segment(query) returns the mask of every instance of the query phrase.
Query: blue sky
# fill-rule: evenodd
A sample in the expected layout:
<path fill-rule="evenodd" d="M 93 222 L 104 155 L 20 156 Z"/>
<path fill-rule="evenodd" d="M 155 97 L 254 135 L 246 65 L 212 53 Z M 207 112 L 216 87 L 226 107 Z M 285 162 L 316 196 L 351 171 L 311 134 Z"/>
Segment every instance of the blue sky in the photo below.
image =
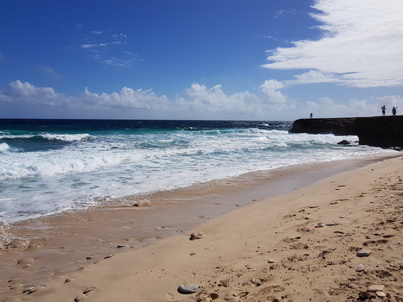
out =
<path fill-rule="evenodd" d="M 312 112 L 315 117 L 366 116 L 380 115 L 380 106 L 386 105 L 388 115 L 393 105 L 403 107 L 403 17 L 403 2 L 399 0 L 218 0 L 59 0 L 2 0 L 0 6 L 0 118 L 100 118 L 123 119 L 207 119 L 252 120 L 293 120 L 308 116 Z"/>

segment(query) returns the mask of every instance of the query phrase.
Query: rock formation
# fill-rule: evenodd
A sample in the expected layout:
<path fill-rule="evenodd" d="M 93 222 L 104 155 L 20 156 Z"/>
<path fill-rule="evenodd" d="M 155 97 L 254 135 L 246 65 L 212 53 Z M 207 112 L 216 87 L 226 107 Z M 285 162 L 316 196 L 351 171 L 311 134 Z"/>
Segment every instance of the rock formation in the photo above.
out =
<path fill-rule="evenodd" d="M 403 148 L 403 116 L 381 116 L 377 117 L 367 117 L 345 118 L 323 118 L 301 119 L 294 121 L 292 129 L 289 131 L 292 133 L 309 133 L 313 134 L 326 133 L 332 133 L 336 135 L 357 135 L 359 139 L 359 144 L 388 148 Z"/>

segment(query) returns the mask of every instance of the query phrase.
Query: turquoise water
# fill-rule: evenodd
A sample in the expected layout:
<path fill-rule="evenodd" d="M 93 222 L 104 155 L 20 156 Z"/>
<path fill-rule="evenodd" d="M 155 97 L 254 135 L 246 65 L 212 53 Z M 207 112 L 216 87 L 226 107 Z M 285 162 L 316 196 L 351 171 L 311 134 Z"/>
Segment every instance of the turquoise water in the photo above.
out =
<path fill-rule="evenodd" d="M 127 196 L 189 186 L 205 181 L 228 178 L 255 171 L 272 170 L 297 165 L 391 154 L 395 151 L 365 146 L 359 146 L 356 142 L 358 137 L 348 136 L 289 134 L 292 122 L 250 121 L 147 121 L 134 120 L 130 121 L 114 120 L 0 120 L 0 221 L 8 223 L 72 209 L 81 209 L 94 204 L 101 200 L 106 203 L 110 200 Z M 349 146 L 336 145 L 343 138 L 354 143 Z"/>

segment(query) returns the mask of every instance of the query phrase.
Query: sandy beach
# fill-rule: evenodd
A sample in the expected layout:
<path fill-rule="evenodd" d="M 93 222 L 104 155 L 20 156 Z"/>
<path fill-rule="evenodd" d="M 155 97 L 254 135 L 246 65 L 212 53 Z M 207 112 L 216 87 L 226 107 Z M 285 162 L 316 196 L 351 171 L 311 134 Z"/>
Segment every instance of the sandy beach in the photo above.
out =
<path fill-rule="evenodd" d="M 191 216 L 181 225 L 171 225 L 183 212 L 169 213 L 171 207 L 164 204 L 159 206 L 160 220 L 159 227 L 147 226 L 146 221 L 132 221 L 133 225 L 140 223 L 151 232 L 140 239 L 127 225 L 130 211 L 153 211 L 154 206 L 139 206 L 116 207 L 116 211 L 97 209 L 97 219 L 77 213 L 60 217 L 50 217 L 37 224 L 36 232 L 54 232 L 50 239 L 40 237 L 29 240 L 14 240 L 4 244 L 0 250 L 2 261 L 1 283 L 3 296 L 0 301 L 295 301 L 403 301 L 403 254 L 402 250 L 403 204 L 403 156 L 380 161 L 318 181 L 308 186 L 294 181 L 295 190 L 285 194 L 275 191 L 273 196 L 254 200 L 235 189 L 236 185 L 225 183 L 221 187 L 230 203 L 218 202 L 212 197 L 218 195 L 213 190 L 204 196 L 214 200 L 209 210 L 197 216 Z M 193 194 L 174 194 L 171 203 L 178 203 L 183 199 L 193 199 Z M 64 224 L 63 232 L 49 228 L 52 218 Z M 23 224 L 17 230 L 22 237 L 33 231 L 24 229 Z M 242 192 L 254 190 L 256 186 L 249 188 L 244 184 Z M 58 262 L 69 265 L 73 270 L 58 266 Z M 222 215 L 212 218 L 209 214 L 221 211 Z M 92 226 L 97 232 L 88 232 L 88 224 Z M 104 233 L 101 237 L 94 236 L 100 232 Z M 183 293 L 185 289 L 195 293 Z M 249 202 L 240 202 L 247 197 Z M 265 186 L 263 177 L 260 185 Z M 237 195 L 240 200 L 233 200 Z M 160 212 L 165 207 L 167 212 Z"/>

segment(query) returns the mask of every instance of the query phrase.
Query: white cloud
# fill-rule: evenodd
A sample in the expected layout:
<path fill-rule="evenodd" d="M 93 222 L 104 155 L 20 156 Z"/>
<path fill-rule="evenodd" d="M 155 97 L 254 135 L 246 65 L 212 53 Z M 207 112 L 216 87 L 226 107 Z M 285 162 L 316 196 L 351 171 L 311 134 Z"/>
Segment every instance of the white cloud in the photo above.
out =
<path fill-rule="evenodd" d="M 281 82 L 276 80 L 270 79 L 272 80 L 266 80 L 260 87 L 266 98 L 269 103 L 279 104 L 283 104 L 287 102 L 287 98 L 279 91 L 277 90 L 284 88 L 284 84 Z"/>
<path fill-rule="evenodd" d="M 117 54 L 120 56 L 110 56 L 106 58 L 98 58 L 101 63 L 105 66 L 130 67 L 134 66 L 142 62 L 144 62 L 144 60 L 139 58 L 138 57 L 137 55 L 127 51 L 122 51 Z"/>
<path fill-rule="evenodd" d="M 231 94 L 226 94 L 221 85 L 216 85 L 210 88 L 204 85 L 196 83 L 184 90 L 184 94 L 173 99 L 158 95 L 151 90 L 134 89 L 124 86 L 120 91 L 109 93 L 98 93 L 92 92 L 87 88 L 79 96 L 70 96 L 56 92 L 52 87 L 38 87 L 30 83 L 17 80 L 13 82 L 5 89 L 0 91 L 0 102 L 1 112 L 13 112 L 18 115 L 22 107 L 27 115 L 23 117 L 94 118 L 116 118 L 207 119 L 231 119 L 292 120 L 302 117 L 308 117 L 311 111 L 315 117 L 353 116 L 368 116 L 380 114 L 380 106 L 384 104 L 389 108 L 402 104 L 403 99 L 399 96 L 387 96 L 369 99 L 351 99 L 345 104 L 337 103 L 333 98 L 325 97 L 315 100 L 310 100 L 297 104 L 279 91 L 285 87 L 284 83 L 274 80 L 265 81 L 260 87 L 261 91 L 260 95 L 255 94 L 248 91 Z M 36 116 L 32 116 L 32 112 L 36 112 Z"/>
<path fill-rule="evenodd" d="M 316 101 L 307 101 L 305 105 L 305 110 L 313 113 L 314 117 L 323 118 L 331 117 L 335 117 L 335 113 L 339 117 L 371 116 L 380 115 L 380 106 L 375 102 L 365 99 L 351 99 L 346 103 L 340 103 L 329 97 L 323 97 Z M 303 109 L 304 105 L 300 108 Z"/>
<path fill-rule="evenodd" d="M 84 106 L 102 108 L 108 108 L 131 109 L 162 109 L 167 106 L 168 99 L 164 96 L 158 96 L 150 90 L 144 90 L 140 89 L 136 90 L 126 87 L 123 87 L 120 92 L 114 92 L 110 94 L 104 93 L 99 94 L 90 92 L 87 87 L 79 100 Z"/>
<path fill-rule="evenodd" d="M 100 46 L 99 44 L 84 44 L 80 46 L 82 47 L 80 48 L 87 49 L 96 48 Z"/>
<path fill-rule="evenodd" d="M 273 40 L 277 40 L 279 39 L 275 37 L 270 35 L 256 35 L 257 38 L 269 39 Z"/>
<path fill-rule="evenodd" d="M 399 85 L 403 85 L 403 31 L 403 0 L 386 0 L 382 1 L 376 0 L 317 0 L 313 7 L 320 12 L 311 16 L 322 23 L 319 27 L 323 32 L 323 37 L 316 41 L 305 40 L 293 42 L 293 47 L 276 49 L 268 52 L 268 64 L 263 65 L 264 68 L 282 70 L 307 69 L 319 72 L 315 77 L 311 77 L 307 82 L 307 74 L 296 76 L 301 83 L 326 82 L 331 81 L 354 87 L 383 87 Z M 318 77 L 319 73 L 325 74 L 325 77 Z"/>
<path fill-rule="evenodd" d="M 278 112 L 280 113 L 290 107 L 284 103 L 285 97 L 276 91 L 284 85 L 276 80 L 266 81 L 262 86 L 265 91 L 262 98 L 248 91 L 228 95 L 223 90 L 221 85 L 216 85 L 210 88 L 204 85 L 194 83 L 188 88 L 184 90 L 185 94 L 169 100 L 165 95 L 160 96 L 149 90 L 135 89 L 124 87 L 119 92 L 105 93 L 95 93 L 86 88 L 80 96 L 70 96 L 60 93 L 49 87 L 38 87 L 30 83 L 17 80 L 10 83 L 9 88 L 0 93 L 0 101 L 3 106 L 20 105 L 26 108 L 30 106 L 42 106 L 58 107 L 62 113 L 65 107 L 71 112 L 79 112 L 82 117 L 82 112 L 86 112 L 88 117 L 97 116 L 101 113 L 107 113 L 112 111 L 116 114 L 120 113 L 126 116 L 131 112 L 147 112 L 148 116 L 163 118 L 195 118 L 206 119 L 213 118 L 236 119 L 267 119 L 269 113 Z M 283 106 L 278 106 L 280 99 Z M 46 108 L 42 111 L 46 116 Z M 112 116 L 104 116 L 107 118 Z"/>
<path fill-rule="evenodd" d="M 292 10 L 278 10 L 274 13 L 273 17 L 275 18 L 280 17 L 282 17 L 289 14 L 293 14 L 297 11 L 294 9 Z"/>
<path fill-rule="evenodd" d="M 76 97 L 58 93 L 52 87 L 38 87 L 27 82 L 17 81 L 11 82 L 8 89 L 0 93 L 0 102 L 18 104 L 26 106 L 45 106 L 85 110 L 92 109 L 88 112 L 116 109 L 120 110 L 133 109 L 162 110 L 169 107 L 169 100 L 164 96 L 158 96 L 150 90 L 143 90 L 141 89 L 135 90 L 125 87 L 118 92 L 114 92 L 109 94 L 105 93 L 92 93 L 86 88 L 80 96 Z"/>
<path fill-rule="evenodd" d="M 307 84 L 314 83 L 339 82 L 339 80 L 334 76 L 335 75 L 330 73 L 326 73 L 314 70 L 309 70 L 311 71 L 293 76 L 295 77 L 296 81 L 289 81 L 289 83 Z"/>
<path fill-rule="evenodd" d="M 88 54 L 90 58 L 96 61 L 105 67 L 132 67 L 139 63 L 145 61 L 138 58 L 138 55 L 125 49 L 127 35 L 123 33 L 114 33 L 110 29 L 103 31 L 92 30 L 80 46 L 80 48 Z"/>
<path fill-rule="evenodd" d="M 10 83 L 10 91 L 6 97 L 13 101 L 27 103 L 42 105 L 51 106 L 61 106 L 66 97 L 62 94 L 55 92 L 53 88 L 49 87 L 37 87 L 27 82 L 22 82 L 18 80 Z"/>
<path fill-rule="evenodd" d="M 197 111 L 216 112 L 247 112 L 249 113 L 256 109 L 256 106 L 260 106 L 261 102 L 257 96 L 249 92 L 241 92 L 230 95 L 226 95 L 222 89 L 222 85 L 216 85 L 209 89 L 204 85 L 193 83 L 191 87 L 185 90 L 187 94 L 190 98 L 185 102 L 182 100 L 181 104 L 189 109 Z"/>
<path fill-rule="evenodd" d="M 386 107 L 386 112 L 387 114 L 391 114 L 391 111 L 392 107 L 397 107 L 403 103 L 403 98 L 397 95 L 393 96 L 387 96 L 379 97 L 376 99 L 377 105 L 378 103 L 378 108 L 380 108 L 380 106 L 385 105 Z"/>
<path fill-rule="evenodd" d="M 127 35 L 122 33 L 118 33 L 120 34 L 112 34 L 111 36 L 116 39 L 125 38 L 127 38 Z"/>

